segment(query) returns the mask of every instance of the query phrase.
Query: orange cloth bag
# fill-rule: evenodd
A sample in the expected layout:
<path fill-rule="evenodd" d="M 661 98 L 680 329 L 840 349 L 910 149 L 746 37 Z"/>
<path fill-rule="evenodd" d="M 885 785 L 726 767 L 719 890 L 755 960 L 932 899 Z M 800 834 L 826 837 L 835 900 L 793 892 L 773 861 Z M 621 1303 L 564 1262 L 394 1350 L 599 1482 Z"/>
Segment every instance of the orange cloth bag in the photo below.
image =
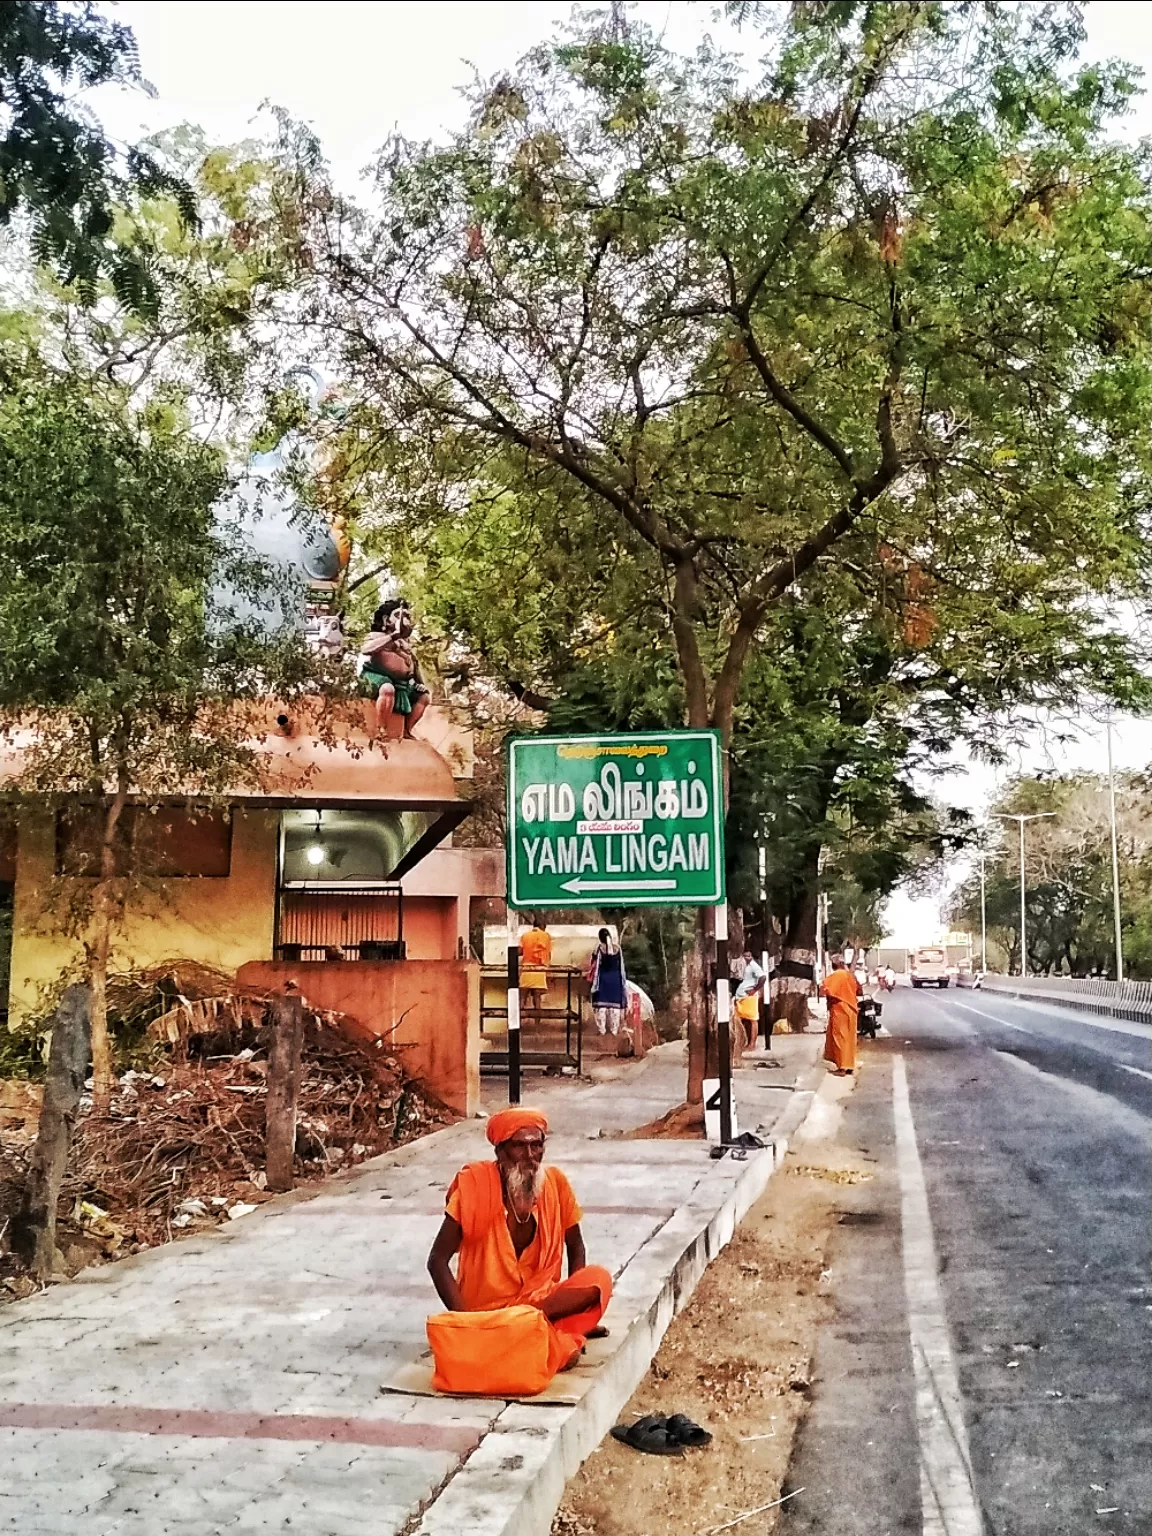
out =
<path fill-rule="evenodd" d="M 525 1304 L 479 1312 L 446 1312 L 428 1317 L 425 1326 L 436 1365 L 431 1384 L 435 1390 L 449 1393 L 494 1396 L 526 1396 L 539 1394 L 582 1345 L 584 1340 L 561 1336 L 539 1309 Z"/>

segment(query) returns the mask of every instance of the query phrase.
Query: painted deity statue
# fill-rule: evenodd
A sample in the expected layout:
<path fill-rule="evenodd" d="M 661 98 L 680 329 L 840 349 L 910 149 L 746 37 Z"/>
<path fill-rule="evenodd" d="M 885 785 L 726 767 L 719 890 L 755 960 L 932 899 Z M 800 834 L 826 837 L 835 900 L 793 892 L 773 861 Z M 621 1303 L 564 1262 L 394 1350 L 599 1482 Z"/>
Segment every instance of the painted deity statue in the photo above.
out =
<path fill-rule="evenodd" d="M 401 721 L 402 735 L 409 738 L 428 706 L 430 696 L 411 643 L 413 625 L 409 607 L 403 599 L 393 599 L 381 605 L 374 615 L 371 631 L 362 643 L 359 679 L 362 694 L 375 701 L 378 733 L 383 738 L 395 734 L 394 721 Z"/>
<path fill-rule="evenodd" d="M 347 654 L 342 612 L 337 610 L 352 549 L 337 491 L 345 468 L 331 439 L 309 450 L 297 433 L 289 433 L 272 451 L 252 455 L 245 474 L 214 514 L 223 543 L 264 564 L 270 579 L 257 590 L 233 581 L 227 569 L 218 572 L 212 600 L 224 623 L 255 625 L 269 634 L 297 631 L 313 650 L 332 661 Z M 358 692 L 374 702 L 378 738 L 411 737 L 431 699 L 412 646 L 413 623 L 408 603 L 394 598 L 378 607 L 358 660 Z M 289 457 L 303 446 L 311 455 L 320 509 L 303 509 L 288 482 Z M 307 393 L 313 415 L 328 415 L 338 423 L 342 410 L 338 395 L 325 389 L 320 375 L 310 368 L 295 368 L 288 373 Z"/>

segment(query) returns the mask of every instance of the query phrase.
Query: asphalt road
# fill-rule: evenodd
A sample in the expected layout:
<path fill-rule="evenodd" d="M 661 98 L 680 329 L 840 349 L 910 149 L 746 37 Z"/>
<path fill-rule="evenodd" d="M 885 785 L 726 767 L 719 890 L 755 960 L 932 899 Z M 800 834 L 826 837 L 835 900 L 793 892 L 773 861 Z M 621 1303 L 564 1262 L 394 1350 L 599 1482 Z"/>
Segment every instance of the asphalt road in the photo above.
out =
<path fill-rule="evenodd" d="M 876 1160 L 874 1180 L 845 1189 L 840 1231 L 830 1264 L 837 1313 L 818 1343 L 809 1413 L 789 1474 L 780 1528 L 791 1536 L 1081 1536 L 1096 1531 L 1152 1535 L 1152 1028 L 1013 1001 L 989 992 L 899 990 L 884 1001 L 890 1039 L 862 1043 L 862 1072 L 840 1135 Z"/>

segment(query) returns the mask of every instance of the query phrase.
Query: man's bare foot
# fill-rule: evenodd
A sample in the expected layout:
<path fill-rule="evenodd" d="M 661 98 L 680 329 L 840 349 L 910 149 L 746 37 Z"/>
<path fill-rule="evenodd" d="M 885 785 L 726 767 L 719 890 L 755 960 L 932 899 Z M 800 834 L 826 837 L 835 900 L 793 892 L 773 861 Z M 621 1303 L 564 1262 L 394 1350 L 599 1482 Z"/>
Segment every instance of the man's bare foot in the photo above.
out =
<path fill-rule="evenodd" d="M 567 1362 L 561 1367 L 561 1371 L 565 1371 L 573 1368 L 578 1362 L 585 1350 L 585 1342 L 581 1341 L 580 1346 Z"/>
<path fill-rule="evenodd" d="M 609 1336 L 610 1330 L 602 1325 L 599 1325 L 587 1331 L 585 1335 L 585 1339 L 597 1339 Z"/>

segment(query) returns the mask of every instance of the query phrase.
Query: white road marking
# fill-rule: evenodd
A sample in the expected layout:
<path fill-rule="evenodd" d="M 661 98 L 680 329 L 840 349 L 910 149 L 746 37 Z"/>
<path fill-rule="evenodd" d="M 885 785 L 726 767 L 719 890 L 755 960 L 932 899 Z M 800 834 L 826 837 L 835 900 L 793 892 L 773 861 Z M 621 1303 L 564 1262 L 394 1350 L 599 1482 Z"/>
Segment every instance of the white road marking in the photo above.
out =
<path fill-rule="evenodd" d="M 1147 1116 L 1129 1107 L 1121 1100 L 1105 1092 L 1057 1074 L 1047 1072 L 1010 1052 L 996 1050 L 994 1054 L 1023 1073 L 1056 1088 L 1078 1101 L 1079 1107 L 1099 1123 L 1104 1117 L 1112 1120 L 1138 1139 L 1143 1149 L 1147 1148 L 1150 1122 Z"/>
<path fill-rule="evenodd" d="M 1029 1009 L 1040 1012 L 1051 1018 L 1073 1022 L 1106 1032 L 1128 1034 L 1144 1040 L 1152 1040 L 1152 1025 L 1144 1024 L 1107 1015 L 1098 1016 L 1078 1010 L 1074 1007 L 1056 1004 L 1044 1004 L 1020 998 L 1005 999 L 1005 1003 L 1015 1008 Z"/>
<path fill-rule="evenodd" d="M 893 1105 L 901 1202 L 904 1276 L 914 1374 L 919 1445 L 923 1536 L 983 1536 L 983 1523 L 974 1486 L 960 1387 L 942 1299 L 927 1191 L 913 1123 L 903 1056 L 898 1054 L 893 1059 Z"/>
<path fill-rule="evenodd" d="M 1035 1032 L 992 1014 L 982 1009 L 957 1001 L 954 1005 L 968 1012 L 976 1014 L 1016 1031 L 1035 1035 Z"/>
<path fill-rule="evenodd" d="M 985 1011 L 963 1003 L 956 1002 L 955 1006 L 993 1021 L 1015 1031 L 1037 1036 L 1037 1032 L 1016 1024 Z M 1112 1062 L 1111 1064 L 1127 1072 L 1152 1080 L 1152 1071 L 1142 1069 L 1119 1062 Z"/>

